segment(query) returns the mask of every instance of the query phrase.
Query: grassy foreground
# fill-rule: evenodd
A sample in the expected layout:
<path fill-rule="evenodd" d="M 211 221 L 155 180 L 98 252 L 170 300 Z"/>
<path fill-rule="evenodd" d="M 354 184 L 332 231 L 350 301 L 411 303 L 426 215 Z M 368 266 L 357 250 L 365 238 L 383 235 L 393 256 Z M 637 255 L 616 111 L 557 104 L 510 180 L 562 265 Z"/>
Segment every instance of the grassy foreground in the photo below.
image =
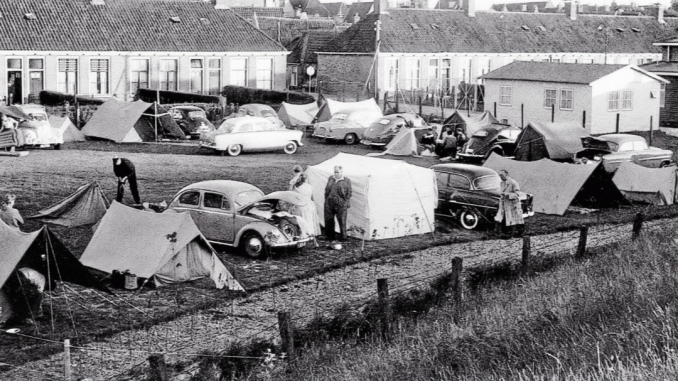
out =
<path fill-rule="evenodd" d="M 452 305 L 443 305 L 416 320 L 401 318 L 390 345 L 375 339 L 359 343 L 354 340 L 333 341 L 308 345 L 293 366 L 267 364 L 254 371 L 255 378 L 286 380 L 543 380 L 559 379 L 582 380 L 678 380 L 678 291 L 678 240 L 671 231 L 661 235 L 645 236 L 635 244 L 625 240 L 586 261 L 571 261 L 531 277 L 493 282 L 464 296 L 464 312 L 459 326 L 453 323 Z"/>

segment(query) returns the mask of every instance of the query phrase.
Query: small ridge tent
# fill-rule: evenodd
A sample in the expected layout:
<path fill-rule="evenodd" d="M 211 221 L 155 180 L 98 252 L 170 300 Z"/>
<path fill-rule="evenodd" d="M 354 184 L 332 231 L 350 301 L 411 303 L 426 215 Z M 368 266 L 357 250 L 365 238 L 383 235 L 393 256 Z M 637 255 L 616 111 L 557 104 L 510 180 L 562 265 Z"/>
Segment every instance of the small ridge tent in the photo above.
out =
<path fill-rule="evenodd" d="M 81 186 L 73 193 L 61 201 L 45 209 L 39 211 L 36 215 L 28 217 L 28 219 L 37 219 L 47 223 L 64 226 L 71 227 L 93 224 L 97 223 L 105 214 L 110 203 L 99 186 L 98 182 L 92 181 L 91 183 Z"/>
<path fill-rule="evenodd" d="M 63 142 L 78 142 L 85 141 L 85 135 L 79 130 L 75 126 L 68 117 L 62 117 L 51 115 L 48 118 L 50 124 L 53 128 L 57 128 L 61 131 L 63 138 Z"/>
<path fill-rule="evenodd" d="M 329 177 L 333 175 L 334 167 L 338 165 L 343 166 L 343 175 L 352 181 L 352 196 L 347 218 L 347 226 L 348 234 L 355 237 L 372 240 L 434 232 L 434 211 L 437 205 L 437 186 L 433 170 L 409 164 L 403 161 L 376 158 L 340 153 L 328 160 L 307 169 L 308 179 L 313 188 L 313 198 L 319 214 L 320 221 L 324 226 L 324 190 Z"/>
<path fill-rule="evenodd" d="M 582 206 L 591 207 L 604 207 L 615 206 L 624 201 L 623 197 L 600 162 L 588 162 L 591 164 L 576 164 L 560 163 L 547 159 L 530 162 L 512 160 L 493 153 L 483 165 L 496 171 L 505 170 L 509 171 L 509 176 L 517 181 L 522 191 L 533 195 L 533 211 L 541 213 L 563 215 L 570 204 L 575 203 Z"/>
<path fill-rule="evenodd" d="M 387 145 L 384 154 L 387 154 L 401 156 L 417 156 L 421 154 L 424 149 L 420 142 L 428 127 L 410 128 L 403 127 Z"/>
<path fill-rule="evenodd" d="M 676 167 L 656 168 L 649 168 L 643 167 L 631 162 L 623 162 L 614 174 L 613 181 L 618 188 L 627 200 L 633 202 L 640 202 L 658 205 L 673 205 L 676 195 Z"/>
<path fill-rule="evenodd" d="M 312 102 L 308 104 L 298 105 L 282 102 L 281 106 L 277 113 L 280 120 L 284 123 L 287 128 L 296 128 L 299 126 L 304 126 L 311 125 L 313 120 L 319 109 L 319 108 L 316 102 Z"/>
<path fill-rule="evenodd" d="M 336 112 L 343 111 L 363 109 L 372 109 L 381 111 L 380 107 L 373 98 L 372 98 L 356 102 L 342 102 L 329 99 L 325 99 L 325 103 L 321 106 L 312 122 L 315 123 L 323 122 L 329 120 Z"/>
<path fill-rule="evenodd" d="M 7 298 L 8 290 L 4 287 L 15 270 L 25 267 L 29 267 L 41 273 L 47 280 L 47 290 L 52 280 L 64 281 L 109 292 L 107 288 L 100 284 L 96 279 L 46 226 L 34 232 L 26 233 L 10 227 L 0 220 L 0 263 L 3 263 L 0 267 L 0 322 L 4 322 L 12 316 L 12 302 Z"/>
<path fill-rule="evenodd" d="M 87 138 L 109 140 L 116 142 L 143 142 L 156 141 L 156 118 L 157 120 L 157 133 L 158 141 L 162 138 L 179 139 L 185 139 L 185 135 L 170 115 L 159 105 L 140 101 L 128 102 L 119 101 L 113 98 L 100 105 L 82 130 Z"/>
<path fill-rule="evenodd" d="M 571 160 L 580 152 L 585 150 L 584 144 L 582 139 L 591 139 L 590 134 L 578 124 L 569 122 L 555 123 L 548 123 L 530 122 L 523 130 L 516 140 L 516 147 L 514 153 L 515 159 L 521 161 L 535 161 L 545 158 L 558 161 Z"/>
<path fill-rule="evenodd" d="M 213 249 L 200 232 L 189 213 L 157 213 L 137 210 L 123 205 L 114 201 L 108 211 L 101 221 L 81 258 L 82 264 L 107 273 L 128 270 L 139 277 L 148 279 L 158 286 L 208 277 L 213 280 L 217 288 L 227 287 L 232 290 L 243 290 L 242 286 L 236 281 L 216 255 Z"/>
<path fill-rule="evenodd" d="M 464 133 L 469 137 L 482 128 L 495 124 L 501 124 L 488 110 L 481 113 L 474 112 L 469 116 L 467 112 L 463 110 L 457 110 L 443 122 L 443 126 L 450 126 L 454 128 L 460 126 L 464 129 Z"/>

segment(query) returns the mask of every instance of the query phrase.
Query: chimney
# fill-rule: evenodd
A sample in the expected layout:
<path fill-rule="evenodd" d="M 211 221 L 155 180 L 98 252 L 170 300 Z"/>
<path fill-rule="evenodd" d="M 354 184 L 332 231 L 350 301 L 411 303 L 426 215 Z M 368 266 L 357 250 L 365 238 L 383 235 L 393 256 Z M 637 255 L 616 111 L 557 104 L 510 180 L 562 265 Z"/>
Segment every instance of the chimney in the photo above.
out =
<path fill-rule="evenodd" d="M 577 20 L 577 5 L 575 0 L 572 0 L 570 8 L 570 20 L 575 21 Z"/>
<path fill-rule="evenodd" d="M 383 14 L 387 13 L 388 5 L 388 1 L 386 0 L 374 0 L 373 5 L 374 8 L 373 13 L 378 14 Z"/>
<path fill-rule="evenodd" d="M 527 12 L 527 4 L 522 4 L 521 7 L 521 11 L 523 12 Z"/>
<path fill-rule="evenodd" d="M 658 8 L 658 12 L 657 19 L 660 24 L 664 24 L 666 23 L 664 19 L 664 7 L 661 5 L 659 5 Z"/>
<path fill-rule="evenodd" d="M 476 17 L 475 0 L 463 0 L 463 7 L 464 9 L 467 13 L 468 17 Z"/>
<path fill-rule="evenodd" d="M 229 0 L 216 0 L 215 5 L 215 9 L 230 9 L 229 2 Z"/>
<path fill-rule="evenodd" d="M 503 4 L 502 11 L 500 12 L 508 12 L 508 9 L 506 4 Z"/>
<path fill-rule="evenodd" d="M 300 4 L 299 7 L 296 8 L 295 12 L 295 16 L 298 18 L 302 17 L 301 16 L 302 11 L 302 7 Z"/>
<path fill-rule="evenodd" d="M 534 10 L 533 12 L 535 13 L 539 13 L 539 9 L 537 5 L 534 5 Z"/>
<path fill-rule="evenodd" d="M 358 13 L 356 12 L 354 15 L 353 22 L 354 24 L 360 21 L 360 17 Z"/>

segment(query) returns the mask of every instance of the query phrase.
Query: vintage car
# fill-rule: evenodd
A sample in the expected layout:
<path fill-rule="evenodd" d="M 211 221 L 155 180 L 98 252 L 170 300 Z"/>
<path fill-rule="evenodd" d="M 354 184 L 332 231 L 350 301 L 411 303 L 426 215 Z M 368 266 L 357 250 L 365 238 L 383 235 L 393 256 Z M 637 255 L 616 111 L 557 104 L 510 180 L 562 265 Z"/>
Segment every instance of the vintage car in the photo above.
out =
<path fill-rule="evenodd" d="M 9 111 L 7 114 L 15 119 L 19 119 L 16 132 L 17 147 L 32 147 L 60 149 L 63 142 L 63 134 L 60 129 L 52 126 L 49 122 L 47 113 L 44 106 L 33 104 L 27 104 L 25 105 L 13 105 L 8 107 Z"/>
<path fill-rule="evenodd" d="M 357 110 L 353 110 L 339 111 L 332 115 L 330 120 L 315 124 L 312 136 L 326 139 L 327 140 L 343 140 L 346 144 L 351 145 L 357 143 L 368 127 L 375 121 L 383 116 L 381 111 L 377 109 L 361 109 Z"/>
<path fill-rule="evenodd" d="M 302 144 L 301 139 L 304 132 L 297 130 L 290 130 L 276 125 L 268 119 L 259 117 L 244 116 L 225 120 L 218 129 L 201 135 L 201 146 L 225 153 L 225 152 L 232 156 L 236 156 L 243 152 L 266 151 L 273 151 L 281 149 L 288 154 L 294 154 Z"/>
<path fill-rule="evenodd" d="M 415 114 L 409 113 L 401 113 L 397 114 L 391 114 L 380 118 L 369 126 L 361 137 L 361 143 L 367 145 L 378 147 L 383 147 L 387 145 L 403 127 L 409 128 L 418 127 L 426 127 L 427 124 L 423 118 Z"/>
<path fill-rule="evenodd" d="M 210 180 L 192 184 L 180 190 L 173 198 L 165 212 L 189 212 L 197 226 L 209 242 L 236 247 L 251 258 L 265 257 L 273 250 L 287 248 L 302 248 L 313 238 L 309 234 L 302 233 L 295 216 L 285 211 L 286 205 L 302 205 L 305 201 L 297 193 L 289 191 L 274 192 L 266 196 L 259 188 L 246 183 L 227 180 Z"/>
<path fill-rule="evenodd" d="M 279 118 L 275 110 L 270 106 L 263 104 L 252 103 L 250 104 L 246 104 L 239 106 L 238 111 L 221 120 L 219 124 L 228 119 L 246 116 L 252 116 L 265 118 L 269 120 L 279 127 L 284 128 L 284 124 Z"/>
<path fill-rule="evenodd" d="M 646 140 L 640 136 L 629 134 L 607 134 L 596 137 L 600 140 L 606 141 L 611 153 L 602 156 L 603 165 L 606 171 L 611 173 L 616 171 L 621 163 L 625 161 L 631 161 L 639 165 L 650 168 L 658 168 L 667 166 L 671 164 L 673 152 L 669 150 L 662 149 L 654 147 L 648 147 Z"/>
<path fill-rule="evenodd" d="M 178 106 L 171 108 L 168 112 L 187 137 L 195 139 L 199 138 L 202 133 L 206 133 L 215 130 L 214 126 L 207 118 L 206 112 L 202 108 L 194 106 Z"/>
<path fill-rule="evenodd" d="M 480 129 L 474 133 L 464 145 L 462 149 L 458 154 L 458 158 L 463 161 L 470 162 L 482 162 L 488 158 L 493 152 L 503 156 L 512 156 L 516 146 L 516 141 L 518 136 L 522 130 L 520 128 L 499 124 L 495 124 Z"/>
<path fill-rule="evenodd" d="M 469 164 L 440 164 L 430 167 L 435 171 L 439 196 L 438 206 L 435 214 L 442 216 L 456 218 L 462 227 L 469 230 L 475 229 L 487 222 L 492 222 L 497 213 L 499 204 L 501 180 L 498 173 L 491 169 Z M 532 195 L 521 192 L 520 197 L 524 218 L 534 216 Z"/>

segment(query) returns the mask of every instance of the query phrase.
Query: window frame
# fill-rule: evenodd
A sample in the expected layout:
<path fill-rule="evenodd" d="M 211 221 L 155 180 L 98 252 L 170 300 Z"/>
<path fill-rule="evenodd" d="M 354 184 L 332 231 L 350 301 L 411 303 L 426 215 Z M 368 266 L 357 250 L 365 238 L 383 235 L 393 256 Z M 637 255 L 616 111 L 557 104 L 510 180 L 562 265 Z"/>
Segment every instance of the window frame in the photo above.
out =
<path fill-rule="evenodd" d="M 559 99 L 560 97 L 559 105 L 559 109 L 561 110 L 568 111 L 572 111 L 574 108 L 574 89 L 562 88 L 560 89 L 559 90 Z M 569 101 L 570 103 L 569 107 L 563 106 L 564 102 L 566 102 Z M 569 99 L 564 96 L 565 93 L 569 93 L 570 95 Z"/>
<path fill-rule="evenodd" d="M 71 93 L 68 89 L 70 81 L 68 75 L 66 75 L 66 80 L 63 84 L 67 87 L 62 88 L 59 76 L 61 72 L 59 68 L 60 61 L 65 60 L 75 60 L 75 71 L 71 72 L 71 70 L 63 73 L 73 73 L 74 85 L 74 90 L 73 94 L 78 94 L 79 82 L 78 77 L 80 66 L 80 59 L 77 57 L 65 56 L 57 57 L 57 63 L 56 61 L 57 69 L 57 90 L 66 94 L 70 94 Z"/>
<path fill-rule="evenodd" d="M 206 72 L 207 80 L 207 94 L 212 95 L 220 95 L 222 89 L 223 77 L 223 59 L 220 57 L 207 57 L 207 74 Z M 216 93 L 213 93 L 212 84 L 212 75 L 215 71 L 217 75 Z M 210 63 L 217 61 L 219 65 L 218 68 L 213 68 Z"/>
<path fill-rule="evenodd" d="M 272 90 L 274 86 L 274 82 L 275 64 L 273 57 L 257 57 L 256 60 L 255 83 L 255 88 L 259 89 Z M 262 73 L 268 73 L 268 79 L 265 74 L 263 78 L 259 75 Z M 270 63 L 270 66 L 266 67 L 262 63 L 266 60 L 266 64 Z"/>
<path fill-rule="evenodd" d="M 512 104 L 512 86 L 508 85 L 501 85 L 500 88 L 499 104 L 502 106 L 511 106 Z M 508 89 L 508 95 L 504 93 L 506 92 L 504 91 Z M 508 99 L 507 103 L 504 99 Z"/>
<path fill-rule="evenodd" d="M 421 76 L 421 58 L 417 57 L 407 57 L 405 63 L 406 69 L 405 88 L 409 90 L 412 89 L 418 89 L 419 87 Z M 416 65 L 412 64 L 416 63 Z"/>
<path fill-rule="evenodd" d="M 35 72 L 41 72 L 41 79 L 42 87 L 41 85 L 42 90 L 45 90 L 45 70 L 46 60 L 44 56 L 29 56 L 27 58 L 28 64 L 26 69 L 28 74 L 27 78 L 28 94 L 29 98 L 31 95 L 31 80 L 32 82 L 31 74 Z M 31 60 L 35 60 L 37 59 L 42 60 L 42 69 L 31 69 L 30 64 Z M 37 97 L 39 94 L 34 95 Z"/>
<path fill-rule="evenodd" d="M 189 92 L 199 94 L 204 94 L 205 84 L 205 59 L 202 57 L 189 57 Z M 195 90 L 194 85 L 194 78 L 199 79 L 200 83 L 200 88 Z M 202 64 L 200 68 L 193 68 L 193 61 L 198 61 Z M 195 76 L 196 72 L 199 75 Z"/>
<path fill-rule="evenodd" d="M 237 86 L 249 87 L 249 57 L 229 57 L 229 84 Z M 234 70 L 234 62 L 243 60 L 245 64 L 244 66 L 244 83 L 240 83 L 234 79 L 235 77 L 234 75 L 237 71 L 238 73 L 243 72 L 242 70 Z"/>
<path fill-rule="evenodd" d="M 608 105 L 607 110 L 610 111 L 619 111 L 619 94 L 620 96 L 619 91 L 612 91 L 608 93 Z"/>
<path fill-rule="evenodd" d="M 179 79 L 180 63 L 178 57 L 163 57 L 158 59 L 158 85 L 160 90 L 169 91 L 178 91 Z M 175 65 L 175 69 L 173 71 L 167 70 L 163 70 L 163 62 L 167 61 L 174 61 Z M 173 82 L 167 80 L 167 73 L 174 73 L 175 77 Z M 173 88 L 170 88 L 169 84 L 174 83 Z M 168 86 L 163 86 L 164 83 Z"/>
<path fill-rule="evenodd" d="M 621 100 L 620 104 L 622 112 L 623 111 L 629 111 L 633 110 L 633 91 L 631 90 L 625 90 L 621 91 Z M 628 98 L 625 96 L 629 95 L 629 97 Z"/>
<path fill-rule="evenodd" d="M 558 103 L 558 89 L 554 88 L 545 88 L 544 91 L 544 108 L 549 109 L 551 109 L 553 104 L 554 105 Z M 548 92 L 553 92 L 553 96 L 552 98 L 548 97 Z M 553 102 L 549 104 L 549 101 Z"/>
<path fill-rule="evenodd" d="M 191 189 L 193 190 L 188 190 L 177 197 L 177 204 L 181 206 L 196 207 L 200 207 L 200 206 L 202 202 L 202 192 L 199 190 Z M 182 202 L 182 198 L 187 195 L 193 193 L 197 193 L 198 195 L 198 199 L 196 204 L 190 204 Z"/>
<path fill-rule="evenodd" d="M 666 83 L 660 83 L 659 102 L 660 109 L 661 108 L 665 108 L 666 100 Z"/>
<path fill-rule="evenodd" d="M 151 62 L 150 57 L 144 57 L 140 56 L 138 57 L 130 57 L 128 62 L 129 66 L 129 89 L 131 94 L 135 94 L 139 88 L 143 88 L 140 86 L 141 82 L 138 82 L 139 86 L 135 90 L 133 84 L 137 82 L 135 82 L 133 76 L 134 73 L 143 73 L 143 71 L 137 71 L 132 68 L 132 62 L 137 61 L 145 60 L 147 63 L 147 68 L 145 72 L 146 74 L 146 88 L 150 88 L 151 82 Z"/>
<path fill-rule="evenodd" d="M 89 59 L 89 73 L 88 80 L 89 90 L 89 94 L 103 96 L 110 95 L 111 81 L 111 61 L 110 57 L 93 57 Z M 105 84 L 106 88 L 106 92 L 98 92 L 98 88 L 99 84 L 103 85 L 103 82 L 99 80 L 96 81 L 94 88 L 93 87 L 92 77 L 94 74 L 97 78 L 102 71 L 93 71 L 92 68 L 93 68 L 92 64 L 94 60 L 104 61 L 104 59 L 107 63 L 106 78 L 106 82 Z"/>
<path fill-rule="evenodd" d="M 449 173 L 448 184 L 448 186 L 455 189 L 466 190 L 471 190 L 472 188 L 472 184 L 471 180 L 467 177 L 461 174 L 455 173 Z M 463 180 L 465 187 L 459 186 L 460 184 L 459 183 L 453 184 L 453 178 L 461 180 Z"/>

